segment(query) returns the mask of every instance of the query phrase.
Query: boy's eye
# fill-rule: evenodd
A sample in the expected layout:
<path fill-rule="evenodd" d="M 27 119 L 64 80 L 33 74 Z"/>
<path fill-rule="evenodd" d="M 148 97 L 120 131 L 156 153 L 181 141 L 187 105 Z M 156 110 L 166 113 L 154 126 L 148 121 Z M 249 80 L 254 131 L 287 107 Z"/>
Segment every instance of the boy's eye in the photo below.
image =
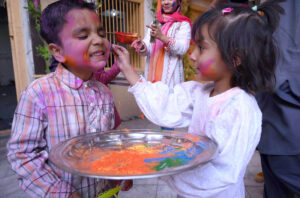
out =
<path fill-rule="evenodd" d="M 78 35 L 77 38 L 81 40 L 83 40 L 87 38 L 89 36 L 85 35 Z"/>
<path fill-rule="evenodd" d="M 101 31 L 97 33 L 99 34 L 98 35 L 101 37 L 106 38 L 106 36 L 105 32 Z"/>

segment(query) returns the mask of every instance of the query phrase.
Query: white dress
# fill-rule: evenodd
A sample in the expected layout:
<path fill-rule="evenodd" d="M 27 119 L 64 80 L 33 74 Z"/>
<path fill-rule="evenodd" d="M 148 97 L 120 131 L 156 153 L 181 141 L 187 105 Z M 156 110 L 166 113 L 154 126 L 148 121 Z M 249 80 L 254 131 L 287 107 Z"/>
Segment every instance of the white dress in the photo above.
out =
<path fill-rule="evenodd" d="M 175 175 L 164 178 L 170 187 L 183 197 L 220 198 L 240 198 L 245 197 L 245 192 L 243 178 L 248 164 L 255 150 L 260 138 L 261 133 L 262 115 L 260 110 L 254 97 L 237 87 L 231 89 L 218 95 L 211 97 L 209 95 L 213 88 L 213 84 L 204 84 L 192 81 L 182 83 L 177 85 L 172 89 L 160 82 L 154 83 L 146 82 L 142 77 L 141 80 L 128 90 L 134 95 L 134 96 L 140 108 L 148 119 L 157 125 L 169 127 L 176 127 L 180 128 L 189 126 L 188 132 L 209 137 L 218 144 L 218 150 L 217 154 L 213 160 L 198 168 Z"/>
<path fill-rule="evenodd" d="M 164 62 L 164 66 L 161 81 L 171 87 L 175 85 L 184 81 L 183 61 L 182 57 L 187 51 L 189 49 L 191 37 L 191 28 L 189 22 L 174 22 L 168 31 L 167 37 L 172 38 L 173 42 L 170 49 L 165 51 Z M 143 41 L 146 45 L 146 49 L 147 49 L 145 53 L 140 54 L 144 56 L 147 56 L 144 75 L 147 80 L 151 53 L 152 49 L 152 43 L 150 43 L 150 28 L 149 28 Z"/>

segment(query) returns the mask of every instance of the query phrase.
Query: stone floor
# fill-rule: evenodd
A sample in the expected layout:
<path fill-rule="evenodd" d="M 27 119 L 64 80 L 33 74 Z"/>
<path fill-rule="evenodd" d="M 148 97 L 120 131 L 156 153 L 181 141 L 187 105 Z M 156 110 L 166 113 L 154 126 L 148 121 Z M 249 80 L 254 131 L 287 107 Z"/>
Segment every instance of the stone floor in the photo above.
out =
<path fill-rule="evenodd" d="M 8 131 L 0 131 L 0 194 L 0 198 L 27 198 L 26 194 L 18 187 L 18 185 L 15 173 L 11 170 L 6 158 L 6 149 L 5 145 L 9 137 Z M 134 185 L 130 191 L 124 192 L 120 192 L 118 198 L 141 198 L 139 197 L 148 198 L 176 198 L 176 194 L 162 181 L 158 179 L 142 179 L 138 180 L 134 180 Z M 244 179 L 246 188 L 246 198 L 262 198 L 263 192 L 263 183 L 256 183 L 254 180 L 254 175 L 261 170 L 259 154 L 256 152 L 253 157 L 247 168 L 246 174 Z M 134 119 L 123 122 L 119 128 L 135 129 L 143 129 L 148 128 L 155 129 L 159 129 L 159 127 L 151 123 L 145 119 L 134 118 Z M 186 129 L 178 129 L 183 131 Z"/>

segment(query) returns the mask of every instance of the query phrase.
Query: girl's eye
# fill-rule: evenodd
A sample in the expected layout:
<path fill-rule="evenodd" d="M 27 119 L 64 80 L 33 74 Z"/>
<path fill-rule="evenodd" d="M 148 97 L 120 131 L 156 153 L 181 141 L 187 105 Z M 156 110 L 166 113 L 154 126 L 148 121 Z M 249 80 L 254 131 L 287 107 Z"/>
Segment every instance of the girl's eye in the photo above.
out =
<path fill-rule="evenodd" d="M 199 46 L 199 50 L 202 51 L 205 49 L 201 46 Z"/>

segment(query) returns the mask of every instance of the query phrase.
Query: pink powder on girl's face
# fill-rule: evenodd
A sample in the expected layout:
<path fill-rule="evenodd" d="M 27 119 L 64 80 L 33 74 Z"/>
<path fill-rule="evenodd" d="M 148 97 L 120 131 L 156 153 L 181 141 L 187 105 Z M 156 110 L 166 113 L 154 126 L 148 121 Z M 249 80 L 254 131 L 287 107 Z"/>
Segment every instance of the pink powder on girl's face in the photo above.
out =
<path fill-rule="evenodd" d="M 205 61 L 200 63 L 196 69 L 198 72 L 199 70 L 200 75 L 207 78 L 212 78 L 216 77 L 216 72 L 214 68 L 213 69 L 213 64 L 214 60 L 213 59 L 209 59 L 211 60 Z"/>

